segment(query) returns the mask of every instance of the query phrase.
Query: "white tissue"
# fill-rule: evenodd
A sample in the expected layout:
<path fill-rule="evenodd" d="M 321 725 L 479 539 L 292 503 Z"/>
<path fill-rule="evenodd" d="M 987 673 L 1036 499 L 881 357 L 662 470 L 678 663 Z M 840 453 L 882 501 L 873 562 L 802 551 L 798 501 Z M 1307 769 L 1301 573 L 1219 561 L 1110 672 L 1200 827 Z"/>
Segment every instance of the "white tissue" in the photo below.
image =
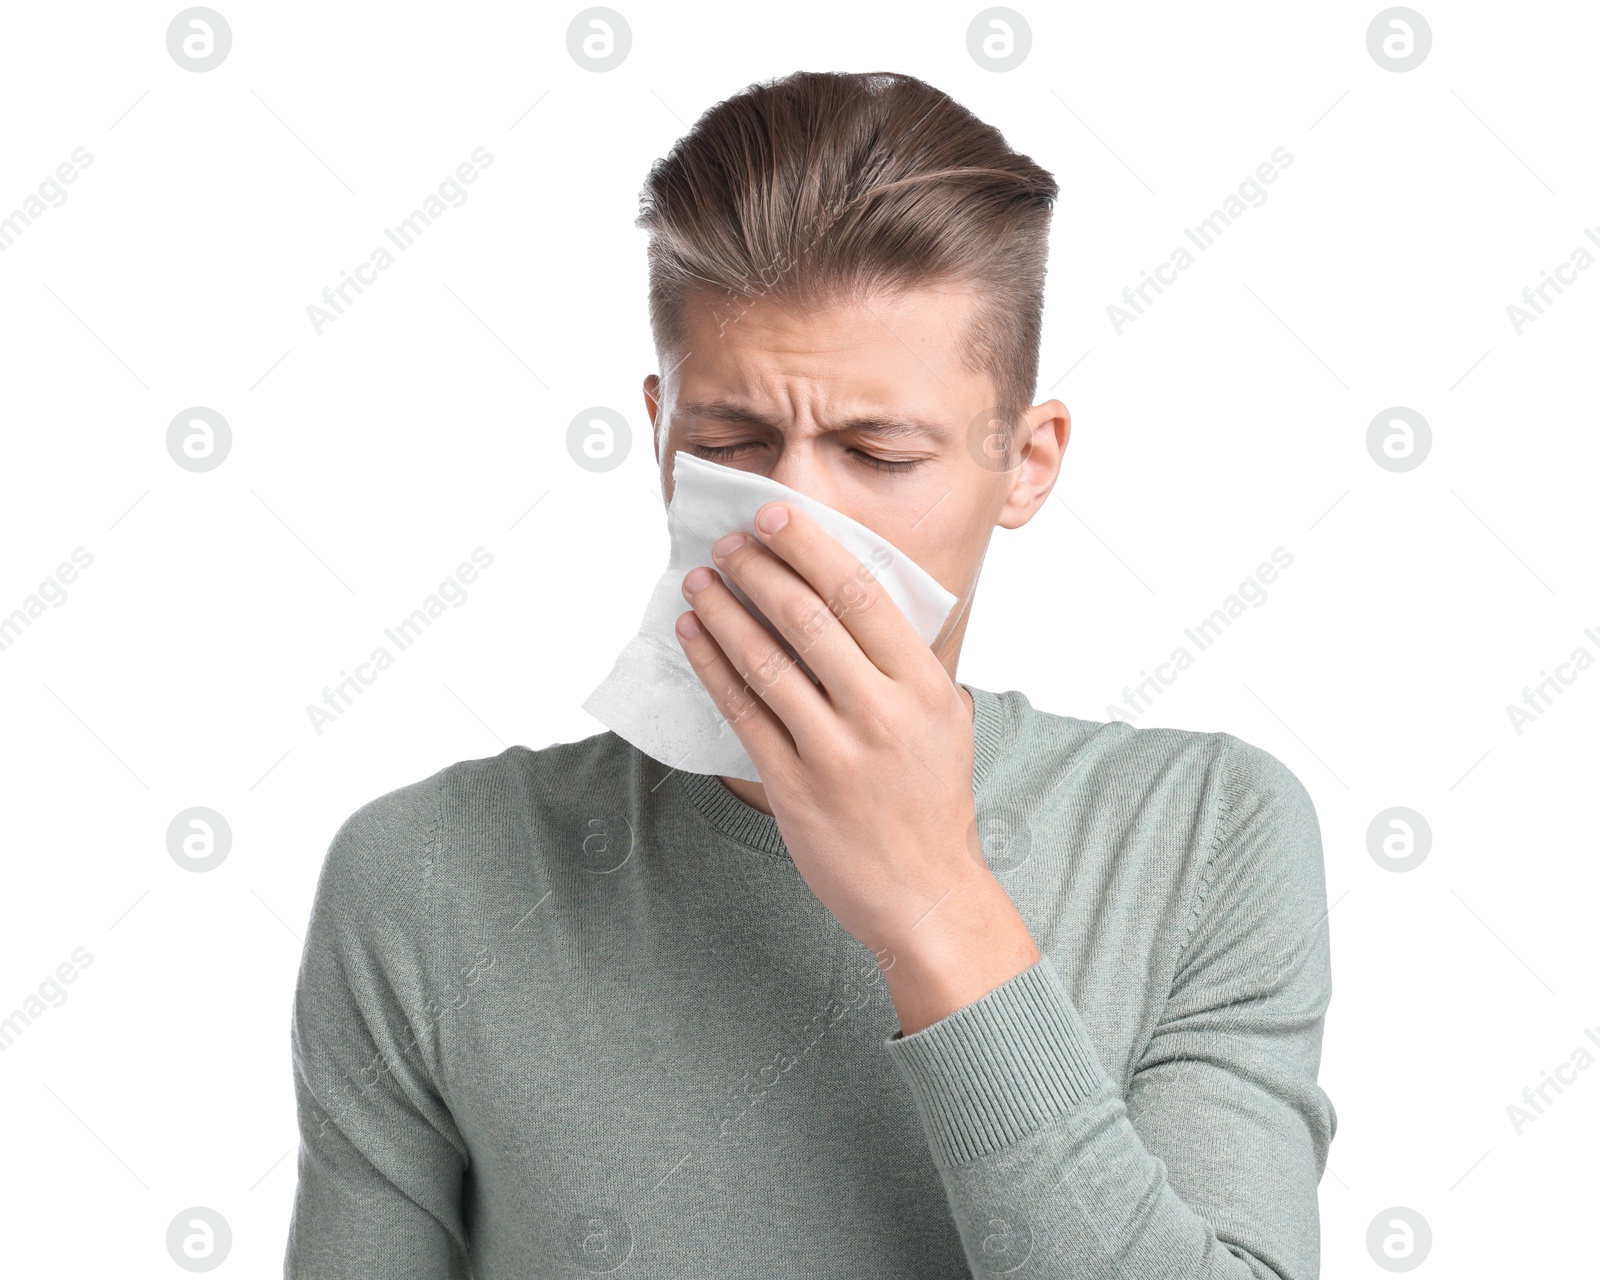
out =
<path fill-rule="evenodd" d="M 809 497 L 761 475 L 724 466 L 679 450 L 674 456 L 674 493 L 668 512 L 671 547 L 668 565 L 653 591 L 637 634 L 623 648 L 608 675 L 581 706 L 605 726 L 660 763 L 689 772 L 761 781 L 757 768 L 688 661 L 675 632 L 676 619 L 690 607 L 682 592 L 683 578 L 697 565 L 715 569 L 710 548 L 723 535 L 738 530 L 754 536 L 754 516 L 765 503 L 781 499 L 807 514 L 869 570 L 925 642 L 934 642 L 957 599 L 916 563 L 868 527 Z M 729 575 L 721 575 L 733 594 L 774 635 L 814 682 L 817 678 Z"/>

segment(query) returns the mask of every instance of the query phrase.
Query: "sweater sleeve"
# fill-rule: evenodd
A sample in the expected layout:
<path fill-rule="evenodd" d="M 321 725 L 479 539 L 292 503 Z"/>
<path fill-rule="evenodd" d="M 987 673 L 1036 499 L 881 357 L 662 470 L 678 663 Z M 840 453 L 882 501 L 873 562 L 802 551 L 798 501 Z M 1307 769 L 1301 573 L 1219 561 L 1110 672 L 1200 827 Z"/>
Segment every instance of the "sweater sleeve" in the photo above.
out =
<path fill-rule="evenodd" d="M 974 1275 L 1122 1280 L 1316 1280 L 1320 1266 L 1317 1188 L 1336 1125 L 1334 1108 L 1317 1083 L 1323 1019 L 1332 992 L 1320 832 L 1311 800 L 1295 776 L 1269 753 L 1225 734 L 1218 815 L 1163 1012 L 1124 1089 L 1111 1079 L 1050 956 L 968 1005 L 908 1037 L 890 1036 L 885 1046 L 912 1093 Z"/>
<path fill-rule="evenodd" d="M 439 800 L 420 784 L 377 799 L 351 815 L 332 840 L 318 881 L 294 995 L 291 1050 L 299 1129 L 298 1182 L 283 1269 L 285 1280 L 452 1280 L 469 1275 L 460 1190 L 469 1155 L 437 1083 L 439 1020 L 449 1012 L 449 992 L 439 993 L 430 979 L 429 950 L 435 945 L 428 898 Z"/>

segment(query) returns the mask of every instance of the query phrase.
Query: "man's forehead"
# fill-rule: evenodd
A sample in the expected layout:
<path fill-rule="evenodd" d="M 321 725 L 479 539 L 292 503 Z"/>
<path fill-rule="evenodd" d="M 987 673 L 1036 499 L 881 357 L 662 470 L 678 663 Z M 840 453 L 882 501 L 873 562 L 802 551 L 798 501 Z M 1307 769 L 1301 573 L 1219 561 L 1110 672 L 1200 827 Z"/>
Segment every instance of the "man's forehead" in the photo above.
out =
<path fill-rule="evenodd" d="M 947 440 L 951 431 L 940 415 L 926 412 L 911 413 L 874 404 L 858 402 L 815 412 L 816 425 L 822 431 L 869 431 L 876 435 L 889 438 L 922 439 L 930 444 Z M 782 433 L 796 427 L 790 415 L 739 395 L 696 395 L 675 402 L 673 413 L 675 419 L 685 421 L 718 422 L 758 427 Z"/>
<path fill-rule="evenodd" d="M 969 288 L 926 287 L 803 309 L 762 298 L 720 319 L 689 306 L 673 367 L 683 366 L 679 387 L 688 398 L 700 399 L 699 391 L 747 400 L 765 398 L 763 382 L 794 379 L 823 396 L 862 401 L 860 409 L 887 408 L 909 390 L 939 393 L 975 375 L 964 355 L 974 298 Z M 923 417 L 933 408 L 924 402 L 916 414 Z"/>

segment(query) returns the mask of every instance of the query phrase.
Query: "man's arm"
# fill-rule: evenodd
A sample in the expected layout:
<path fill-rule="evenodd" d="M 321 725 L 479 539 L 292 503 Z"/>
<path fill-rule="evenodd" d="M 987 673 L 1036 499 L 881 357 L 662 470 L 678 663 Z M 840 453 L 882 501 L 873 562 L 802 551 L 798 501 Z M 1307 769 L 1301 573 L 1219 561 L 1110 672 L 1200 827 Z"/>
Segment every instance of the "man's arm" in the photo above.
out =
<path fill-rule="evenodd" d="M 429 978 L 435 938 L 427 894 L 435 854 L 429 844 L 438 829 L 438 799 L 433 787 L 418 785 L 377 799 L 350 816 L 333 839 L 319 879 L 293 1001 L 292 1057 L 300 1130 L 298 1184 L 284 1264 L 284 1280 L 452 1280 L 469 1275 L 459 1195 L 468 1152 L 435 1081 L 439 1020 L 448 1014 L 449 992 L 441 993 Z"/>
<path fill-rule="evenodd" d="M 1047 956 L 977 1000 L 910 1035 L 888 1038 L 885 1047 L 912 1091 L 974 1273 L 1131 1280 L 1174 1278 L 1313 1280 L 1319 1273 L 1318 1183 L 1337 1122 L 1333 1107 L 1316 1082 L 1323 1018 L 1331 992 L 1320 832 L 1311 800 L 1292 773 L 1268 753 L 1230 736 L 1226 741 L 1218 818 L 1165 1011 L 1124 1093 L 1108 1077 L 1059 973 Z"/>

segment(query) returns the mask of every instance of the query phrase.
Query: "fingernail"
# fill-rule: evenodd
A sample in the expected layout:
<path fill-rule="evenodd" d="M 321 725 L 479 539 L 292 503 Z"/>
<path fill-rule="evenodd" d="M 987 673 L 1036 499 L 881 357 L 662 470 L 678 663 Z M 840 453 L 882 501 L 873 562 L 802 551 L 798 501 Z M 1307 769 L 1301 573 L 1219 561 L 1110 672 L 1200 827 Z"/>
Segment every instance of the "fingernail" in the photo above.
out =
<path fill-rule="evenodd" d="M 726 535 L 713 546 L 713 554 L 718 559 L 725 558 L 747 542 L 745 534 L 736 532 Z"/>
<path fill-rule="evenodd" d="M 786 507 L 779 505 L 764 509 L 758 520 L 758 528 L 767 533 L 775 533 L 781 530 L 788 522 L 789 514 Z"/>

